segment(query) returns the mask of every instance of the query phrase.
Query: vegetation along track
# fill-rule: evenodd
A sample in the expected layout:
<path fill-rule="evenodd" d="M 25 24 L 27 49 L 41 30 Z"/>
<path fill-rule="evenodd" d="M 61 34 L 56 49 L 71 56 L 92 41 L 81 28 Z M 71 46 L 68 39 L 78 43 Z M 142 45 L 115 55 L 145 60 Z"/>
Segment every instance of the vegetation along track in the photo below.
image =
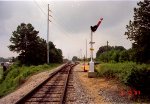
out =
<path fill-rule="evenodd" d="M 71 84 L 72 76 L 71 78 L 72 71 L 71 71 L 76 64 L 67 63 L 66 65 L 59 70 L 51 74 L 49 78 L 47 79 L 42 83 L 34 89 L 31 91 L 26 95 L 17 101 L 16 104 L 32 104 L 30 103 L 35 104 L 39 103 L 50 104 L 63 104 L 69 102 L 73 102 L 76 100 L 72 98 L 68 100 L 68 97 L 65 97 L 69 95 L 69 91 L 75 91 L 74 90 L 72 83 Z M 70 92 L 72 93 L 74 92 Z"/>

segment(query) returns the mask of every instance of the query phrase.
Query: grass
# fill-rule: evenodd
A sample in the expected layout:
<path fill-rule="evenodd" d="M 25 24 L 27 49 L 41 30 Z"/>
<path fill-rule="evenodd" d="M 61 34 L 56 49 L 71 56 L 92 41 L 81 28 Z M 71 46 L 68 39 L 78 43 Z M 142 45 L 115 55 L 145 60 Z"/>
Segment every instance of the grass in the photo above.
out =
<path fill-rule="evenodd" d="M 150 65 L 143 64 L 139 65 L 141 64 L 137 64 L 133 62 L 125 62 L 123 63 L 104 63 L 97 65 L 96 70 L 98 76 L 101 76 L 109 78 L 118 78 L 125 77 L 132 72 L 130 71 L 133 70 L 135 67 L 138 71 L 138 69 L 150 69 Z"/>
<path fill-rule="evenodd" d="M 0 81 L 2 78 L 3 74 L 3 70 L 1 66 L 0 67 Z"/>
<path fill-rule="evenodd" d="M 148 70 L 150 69 L 150 65 L 143 64 L 139 65 L 141 64 L 137 64 L 133 62 L 126 62 L 124 63 L 107 63 L 99 64 L 96 69 L 97 75 L 100 76 L 110 78 L 115 78 L 119 80 L 125 84 L 129 84 L 128 82 L 129 78 L 131 75 L 132 74 L 137 73 L 138 75 L 137 71 L 141 71 L 142 74 L 142 70 Z"/>
<path fill-rule="evenodd" d="M 60 65 L 61 64 L 49 64 L 51 65 L 43 64 L 45 65 L 31 66 L 30 67 L 26 66 L 19 67 L 16 65 L 12 65 L 6 73 L 7 73 L 6 77 L 5 78 L 0 84 L 0 97 L 1 97 L 13 91 L 14 90 L 20 85 L 25 82 L 26 79 L 30 76 L 36 73 L 38 73 L 46 70 L 50 70 Z"/>
<path fill-rule="evenodd" d="M 131 62 L 126 62 L 122 63 L 105 63 L 99 64 L 96 68 L 97 75 L 100 77 L 113 78 L 117 79 L 118 80 L 122 83 L 128 86 L 129 86 L 134 89 L 139 90 L 141 91 L 141 95 L 139 96 L 150 96 L 149 91 L 150 93 L 150 65 L 148 64 L 138 64 Z"/>

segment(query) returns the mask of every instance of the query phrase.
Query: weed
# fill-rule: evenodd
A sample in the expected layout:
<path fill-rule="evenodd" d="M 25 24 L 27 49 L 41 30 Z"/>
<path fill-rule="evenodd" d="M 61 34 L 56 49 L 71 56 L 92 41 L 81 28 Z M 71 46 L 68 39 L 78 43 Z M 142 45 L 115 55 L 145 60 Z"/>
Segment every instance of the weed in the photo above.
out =
<path fill-rule="evenodd" d="M 46 70 L 50 70 L 59 65 L 61 64 L 53 64 L 47 65 L 47 64 L 35 66 L 23 66 L 21 67 L 15 64 L 13 65 L 8 69 L 10 70 L 7 70 L 7 75 L 6 73 L 5 79 L 2 80 L 0 84 L 0 97 L 1 97 L 11 92 L 15 89 L 21 84 L 24 83 L 26 78 L 38 72 L 40 72 Z M 0 75 L 3 75 L 1 74 L 2 72 L 0 71 Z"/>
<path fill-rule="evenodd" d="M 96 70 L 98 76 L 110 78 L 116 78 L 121 82 L 137 90 L 140 90 L 142 95 L 143 93 L 144 95 L 149 93 L 150 91 L 150 65 L 142 64 L 142 65 L 131 62 L 126 62 L 124 63 L 104 63 L 99 65 Z"/>

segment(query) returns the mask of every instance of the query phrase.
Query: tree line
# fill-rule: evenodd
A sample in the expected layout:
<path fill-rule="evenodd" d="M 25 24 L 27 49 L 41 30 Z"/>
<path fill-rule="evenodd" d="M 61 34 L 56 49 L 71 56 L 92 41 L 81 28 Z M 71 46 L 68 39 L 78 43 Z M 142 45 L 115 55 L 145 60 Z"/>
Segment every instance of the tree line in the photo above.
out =
<path fill-rule="evenodd" d="M 103 46 L 99 48 L 96 55 L 96 59 L 101 60 L 105 62 L 106 61 L 113 61 L 117 62 L 122 61 L 134 61 L 138 63 L 150 63 L 150 2 L 149 0 L 145 0 L 137 3 L 138 7 L 136 8 L 134 8 L 134 17 L 133 21 L 130 20 L 128 25 L 126 27 L 127 30 L 124 35 L 126 35 L 128 40 L 129 39 L 132 43 L 132 48 L 128 50 L 122 47 L 122 50 L 120 46 L 118 50 L 117 47 L 113 47 L 109 46 L 107 49 L 107 46 Z"/>
<path fill-rule="evenodd" d="M 97 52 L 96 55 L 96 59 L 97 61 L 108 62 L 118 62 L 131 61 L 135 60 L 133 56 L 134 56 L 135 53 L 134 52 L 132 49 L 126 50 L 128 49 L 126 49 L 122 46 L 101 46 Z"/>
<path fill-rule="evenodd" d="M 17 58 L 20 64 L 29 65 L 37 65 L 46 63 L 47 59 L 47 45 L 46 40 L 45 40 L 38 36 L 39 31 L 36 31 L 32 25 L 33 24 L 27 23 L 29 24 L 21 23 L 17 28 L 16 30 L 12 32 L 12 37 L 11 35 L 10 41 L 12 44 L 7 47 L 11 50 L 10 51 L 16 52 L 20 55 Z M 62 51 L 61 49 L 57 49 L 53 43 L 54 42 L 49 42 L 49 57 L 50 63 L 61 63 L 63 60 Z"/>
<path fill-rule="evenodd" d="M 13 58 L 6 58 L 0 57 L 0 62 L 7 62 Z"/>
<path fill-rule="evenodd" d="M 127 32 L 125 32 L 125 36 L 126 34 L 128 38 L 128 40 L 129 38 L 132 43 L 132 48 L 135 53 L 135 61 L 138 63 L 150 63 L 150 1 L 148 0 L 143 0 L 145 1 L 141 1 L 137 3 L 138 7 L 136 8 L 134 8 L 134 16 L 133 16 L 134 18 L 132 22 L 130 19 L 129 23 L 130 24 L 126 26 L 127 30 Z"/>

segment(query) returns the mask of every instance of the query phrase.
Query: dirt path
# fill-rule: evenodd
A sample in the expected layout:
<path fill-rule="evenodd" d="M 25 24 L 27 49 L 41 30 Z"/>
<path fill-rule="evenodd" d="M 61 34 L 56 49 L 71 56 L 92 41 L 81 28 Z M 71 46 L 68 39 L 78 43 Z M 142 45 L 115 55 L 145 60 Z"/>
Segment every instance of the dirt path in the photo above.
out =
<path fill-rule="evenodd" d="M 122 94 L 123 89 L 126 89 L 125 86 L 121 85 L 120 83 L 115 80 L 109 80 L 102 78 L 88 78 L 88 72 L 83 72 L 82 68 L 81 70 L 81 65 L 77 65 L 75 68 L 75 71 L 79 78 L 81 85 L 82 83 L 83 88 L 85 88 L 87 92 L 87 94 L 89 94 L 94 101 L 95 104 L 101 104 L 108 103 L 106 104 L 110 103 L 112 104 L 125 103 L 123 104 L 133 103 L 130 99 L 131 97 L 126 95 L 122 95 Z"/>

